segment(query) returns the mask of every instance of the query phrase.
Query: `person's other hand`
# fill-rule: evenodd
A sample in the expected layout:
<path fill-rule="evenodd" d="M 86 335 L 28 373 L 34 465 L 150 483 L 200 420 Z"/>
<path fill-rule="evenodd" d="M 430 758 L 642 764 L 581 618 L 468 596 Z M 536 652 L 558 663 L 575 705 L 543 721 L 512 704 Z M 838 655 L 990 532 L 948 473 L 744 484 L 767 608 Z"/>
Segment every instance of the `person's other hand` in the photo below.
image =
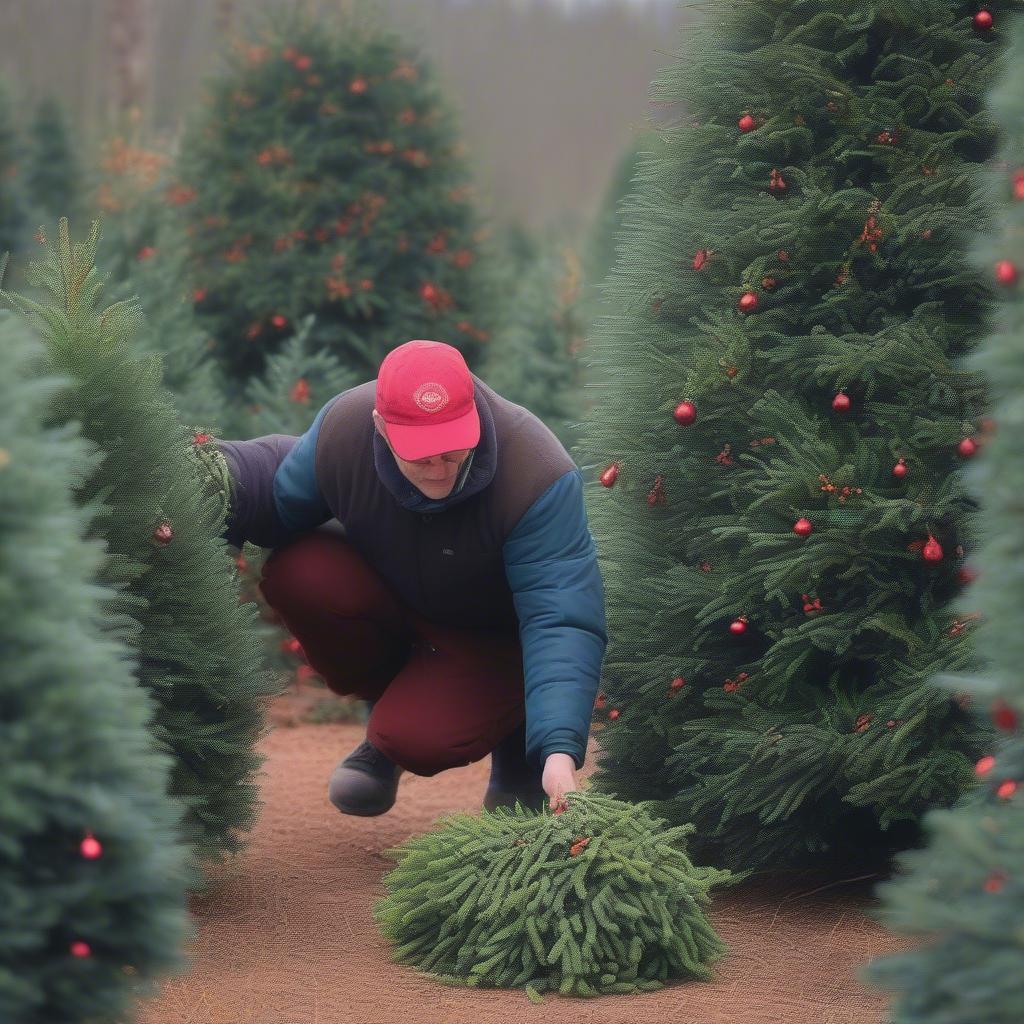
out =
<path fill-rule="evenodd" d="M 546 760 L 542 777 L 542 787 L 550 799 L 550 805 L 553 810 L 566 793 L 578 789 L 575 774 L 575 763 L 571 755 L 561 752 L 557 752 L 549 755 Z"/>

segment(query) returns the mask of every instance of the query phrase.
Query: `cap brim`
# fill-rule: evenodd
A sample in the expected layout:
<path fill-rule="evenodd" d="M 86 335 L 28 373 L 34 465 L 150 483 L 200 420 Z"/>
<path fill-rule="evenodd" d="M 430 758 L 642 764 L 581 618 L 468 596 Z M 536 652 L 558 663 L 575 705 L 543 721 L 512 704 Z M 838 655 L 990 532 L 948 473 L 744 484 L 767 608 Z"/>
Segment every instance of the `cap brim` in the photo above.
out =
<path fill-rule="evenodd" d="M 446 422 L 428 425 L 406 426 L 387 423 L 387 436 L 396 454 L 405 461 L 411 461 L 445 453 L 474 447 L 479 443 L 481 429 L 478 412 L 475 403 L 470 411 L 461 417 Z"/>

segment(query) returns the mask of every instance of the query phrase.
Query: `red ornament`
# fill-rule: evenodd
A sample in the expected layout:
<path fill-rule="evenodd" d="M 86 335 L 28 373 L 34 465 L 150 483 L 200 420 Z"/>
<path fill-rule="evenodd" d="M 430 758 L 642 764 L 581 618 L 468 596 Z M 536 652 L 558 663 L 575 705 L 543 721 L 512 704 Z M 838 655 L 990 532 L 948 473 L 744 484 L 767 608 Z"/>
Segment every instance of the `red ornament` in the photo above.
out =
<path fill-rule="evenodd" d="M 81 855 L 87 859 L 98 859 L 102 854 L 102 845 L 87 831 L 86 838 L 82 840 L 79 847 Z"/>
<path fill-rule="evenodd" d="M 933 536 L 929 534 L 929 538 L 922 548 L 922 556 L 924 560 L 932 562 L 939 562 L 943 557 L 943 551 L 940 544 Z"/>
<path fill-rule="evenodd" d="M 271 322 L 274 327 L 281 329 L 287 325 L 287 318 L 280 314 L 276 314 L 271 317 Z"/>
<path fill-rule="evenodd" d="M 908 469 L 904 459 L 901 457 L 894 466 L 892 470 L 893 477 L 902 478 L 906 476 Z"/>
<path fill-rule="evenodd" d="M 773 168 L 770 174 L 769 190 L 775 192 L 780 192 L 786 190 L 788 186 L 782 175 L 777 169 Z"/>
<path fill-rule="evenodd" d="M 810 535 L 813 529 L 811 522 L 805 518 L 801 518 L 793 525 L 793 530 L 798 536 L 805 537 Z"/>
<path fill-rule="evenodd" d="M 994 19 L 991 13 L 985 9 L 981 9 L 974 15 L 973 22 L 975 27 L 980 30 L 988 30 L 992 28 Z"/>
<path fill-rule="evenodd" d="M 164 522 L 157 526 L 152 533 L 153 540 L 162 545 L 168 544 L 174 537 L 173 529 L 169 523 Z"/>
<path fill-rule="evenodd" d="M 609 711 L 608 715 L 609 719 L 614 720 L 618 718 L 620 714 L 618 709 L 613 708 Z"/>
<path fill-rule="evenodd" d="M 986 879 L 983 885 L 986 892 L 992 893 L 996 893 L 1002 890 L 1008 877 L 1005 872 L 999 871 L 992 871 Z"/>
<path fill-rule="evenodd" d="M 1014 198 L 1018 200 L 1024 200 L 1024 168 L 1015 172 L 1013 190 Z"/>
<path fill-rule="evenodd" d="M 194 436 L 193 443 L 196 445 L 200 445 L 210 440 L 211 435 L 204 433 L 199 433 Z"/>
<path fill-rule="evenodd" d="M 1007 704 L 1004 700 L 998 698 L 993 702 L 992 709 L 992 716 L 994 724 L 1000 729 L 1004 731 L 1011 732 L 1017 729 L 1019 720 L 1017 714 L 1014 709 Z"/>
<path fill-rule="evenodd" d="M 207 289 L 203 288 L 196 288 L 192 293 L 193 303 L 201 303 L 206 297 L 207 293 Z"/>
<path fill-rule="evenodd" d="M 565 812 L 568 808 L 568 801 L 563 797 L 556 802 L 553 807 L 553 813 L 557 815 Z"/>
<path fill-rule="evenodd" d="M 1009 260 L 1001 260 L 996 264 L 995 271 L 996 280 L 1000 285 L 1009 286 L 1016 284 L 1019 275 L 1017 268 L 1013 262 Z"/>
<path fill-rule="evenodd" d="M 295 384 L 290 391 L 290 400 L 299 404 L 308 402 L 310 394 L 308 383 L 305 378 L 300 378 Z"/>
<path fill-rule="evenodd" d="M 688 426 L 695 422 L 697 415 L 696 409 L 693 403 L 688 401 L 683 401 L 678 404 L 673 413 L 675 420 L 682 425 Z"/>
<path fill-rule="evenodd" d="M 850 408 L 851 404 L 850 399 L 845 393 L 840 392 L 836 394 L 832 402 L 832 408 L 837 412 L 847 412 Z"/>
<path fill-rule="evenodd" d="M 247 561 L 244 556 L 240 555 L 234 560 L 239 571 L 245 571 L 247 567 Z"/>
<path fill-rule="evenodd" d="M 710 250 L 701 249 L 697 251 L 693 260 L 693 269 L 697 271 L 701 270 L 703 266 L 711 254 Z"/>
<path fill-rule="evenodd" d="M 756 127 L 756 123 L 753 117 L 748 113 L 741 117 L 738 122 L 738 126 L 741 132 L 746 133 L 753 131 Z"/>
<path fill-rule="evenodd" d="M 742 312 L 746 314 L 754 312 L 758 305 L 758 296 L 752 292 L 745 292 L 739 299 L 737 303 L 737 308 Z"/>
<path fill-rule="evenodd" d="M 747 620 L 744 616 L 740 616 L 730 624 L 730 631 L 735 635 L 742 635 L 747 630 Z"/>
<path fill-rule="evenodd" d="M 365 93 L 367 89 L 367 83 L 365 79 L 356 77 L 350 84 L 349 88 L 352 93 L 357 94 Z"/>
<path fill-rule="evenodd" d="M 677 691 L 683 687 L 686 683 L 685 678 L 681 677 L 675 677 L 670 684 L 670 689 L 673 691 Z"/>
<path fill-rule="evenodd" d="M 977 444 L 970 438 L 965 438 L 958 444 L 958 451 L 961 456 L 965 458 L 970 458 L 977 452 Z"/>
<path fill-rule="evenodd" d="M 297 70 L 302 71 L 308 70 L 311 66 L 312 61 L 310 57 L 304 55 L 297 58 L 294 63 Z"/>
<path fill-rule="evenodd" d="M 603 710 L 607 703 L 607 699 L 604 693 L 600 692 L 596 695 L 594 706 L 599 710 Z"/>
<path fill-rule="evenodd" d="M 975 767 L 975 771 L 978 776 L 984 776 L 991 770 L 995 763 L 995 756 L 987 755 L 978 760 Z"/>
<path fill-rule="evenodd" d="M 302 653 L 302 646 L 299 640 L 294 637 L 285 638 L 281 643 L 281 649 L 289 653 L 298 655 Z"/>
<path fill-rule="evenodd" d="M 604 470 L 600 476 L 600 482 L 604 487 L 609 488 L 613 486 L 617 478 L 620 464 L 613 462 Z"/>
<path fill-rule="evenodd" d="M 91 956 L 91 948 L 85 941 L 76 941 L 70 944 L 70 951 L 73 956 L 83 958 Z"/>
<path fill-rule="evenodd" d="M 782 262 L 788 262 L 790 258 L 789 253 L 784 250 L 780 250 L 777 255 L 778 259 Z"/>
<path fill-rule="evenodd" d="M 1003 781 L 997 789 L 996 794 L 1002 799 L 1010 799 L 1016 792 L 1018 785 L 1015 780 L 1009 779 Z"/>

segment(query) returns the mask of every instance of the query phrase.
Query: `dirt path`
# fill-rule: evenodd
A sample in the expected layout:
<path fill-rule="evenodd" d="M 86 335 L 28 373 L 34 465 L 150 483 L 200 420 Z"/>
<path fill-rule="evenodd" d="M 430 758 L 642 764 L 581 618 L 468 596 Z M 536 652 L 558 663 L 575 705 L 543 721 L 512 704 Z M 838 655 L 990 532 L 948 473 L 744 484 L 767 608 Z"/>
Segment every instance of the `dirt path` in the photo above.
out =
<path fill-rule="evenodd" d="M 872 901 L 871 883 L 841 884 L 810 895 L 827 880 L 804 872 L 767 889 L 762 880 L 720 892 L 713 907 L 712 922 L 730 948 L 711 983 L 681 983 L 643 996 L 606 996 L 589 999 L 547 996 L 543 1004 L 532 1004 L 521 991 L 450 988 L 393 961 L 372 917 L 372 905 L 385 893 L 381 878 L 394 864 L 380 852 L 428 828 L 439 815 L 456 811 L 478 812 L 489 771 L 489 759 L 429 779 L 403 774 L 395 807 L 386 815 L 370 819 L 342 815 L 327 801 L 327 780 L 336 763 L 363 739 L 363 725 L 345 723 L 293 725 L 295 701 L 284 700 L 271 715 L 277 726 L 259 747 L 268 757 L 261 780 L 264 811 L 249 848 L 214 892 L 189 900 L 199 935 L 186 951 L 195 965 L 190 973 L 165 980 L 158 996 L 140 1005 L 137 1024 L 489 1024 L 607 1022 L 701 1024 L 883 1024 L 887 997 L 860 984 L 854 972 L 873 956 L 911 945 L 905 938 L 890 935 L 863 914 Z M 594 738 L 580 779 L 585 779 L 595 767 Z"/>

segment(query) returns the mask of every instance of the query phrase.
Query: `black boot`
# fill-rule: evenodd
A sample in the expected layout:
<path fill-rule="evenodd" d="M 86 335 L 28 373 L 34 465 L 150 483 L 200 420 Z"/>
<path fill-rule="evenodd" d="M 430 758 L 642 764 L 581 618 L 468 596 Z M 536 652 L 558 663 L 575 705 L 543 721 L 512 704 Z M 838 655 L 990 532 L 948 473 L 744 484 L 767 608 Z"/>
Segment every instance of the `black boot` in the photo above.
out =
<path fill-rule="evenodd" d="M 484 808 L 491 811 L 500 806 L 513 809 L 517 801 L 527 810 L 541 811 L 547 798 L 541 783 L 543 770 L 527 762 L 525 752 L 526 725 L 525 720 L 493 749 L 491 756 L 491 773 L 483 804 Z"/>
<path fill-rule="evenodd" d="M 399 778 L 404 770 L 370 743 L 367 738 L 362 743 L 337 765 L 329 781 L 328 794 L 330 801 L 343 813 L 364 816 L 376 816 L 384 813 L 392 807 L 396 798 Z M 369 711 L 377 701 L 366 701 Z"/>

